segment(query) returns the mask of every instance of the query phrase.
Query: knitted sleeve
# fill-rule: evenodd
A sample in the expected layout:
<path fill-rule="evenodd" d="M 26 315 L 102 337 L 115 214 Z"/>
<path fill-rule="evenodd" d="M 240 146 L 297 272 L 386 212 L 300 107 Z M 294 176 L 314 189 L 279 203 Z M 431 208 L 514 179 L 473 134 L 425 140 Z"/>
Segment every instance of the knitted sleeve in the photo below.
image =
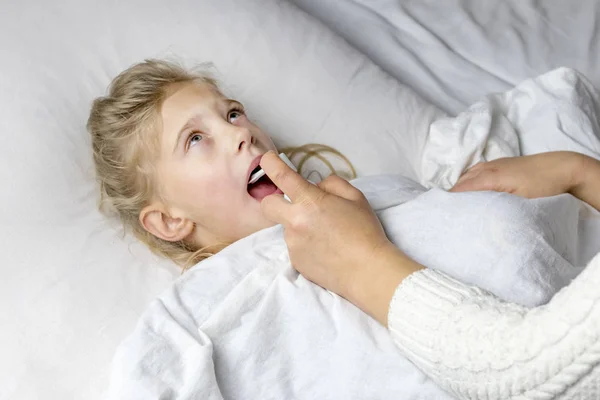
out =
<path fill-rule="evenodd" d="M 600 254 L 588 266 L 569 286 L 564 288 L 546 305 L 531 309 L 502 301 L 488 292 L 459 282 L 441 273 L 431 270 L 421 270 L 409 276 L 397 288 L 389 309 L 388 322 L 390 331 L 397 345 L 406 356 L 438 384 L 459 398 L 474 399 L 552 399 L 557 398 L 600 399 L 600 282 Z"/>

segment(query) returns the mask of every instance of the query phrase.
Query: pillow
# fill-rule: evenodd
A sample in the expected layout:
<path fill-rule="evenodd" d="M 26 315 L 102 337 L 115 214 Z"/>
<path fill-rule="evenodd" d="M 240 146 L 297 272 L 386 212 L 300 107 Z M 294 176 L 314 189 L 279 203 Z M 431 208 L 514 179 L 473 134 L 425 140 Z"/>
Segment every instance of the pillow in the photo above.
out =
<path fill-rule="evenodd" d="M 382 172 L 401 173 L 414 178 L 429 123 L 442 113 L 380 71 L 377 67 L 316 21 L 283 0 L 169 0 L 93 1 L 59 0 L 48 2 L 10 2 L 0 15 L 0 47 L 4 50 L 0 71 L 0 126 L 4 139 L 0 151 L 0 173 L 3 190 L 0 208 L 3 277 L 0 281 L 0 355 L 0 398 L 99 398 L 107 382 L 107 372 L 114 349 L 131 329 L 146 304 L 180 274 L 170 261 L 156 259 L 144 246 L 121 234 L 118 224 L 99 215 L 89 139 L 85 126 L 92 99 L 104 93 L 111 79 L 129 65 L 150 57 L 175 58 L 190 66 L 211 60 L 227 93 L 243 101 L 251 117 L 275 137 L 280 147 L 315 142 L 334 146 L 353 162 L 360 176 Z"/>

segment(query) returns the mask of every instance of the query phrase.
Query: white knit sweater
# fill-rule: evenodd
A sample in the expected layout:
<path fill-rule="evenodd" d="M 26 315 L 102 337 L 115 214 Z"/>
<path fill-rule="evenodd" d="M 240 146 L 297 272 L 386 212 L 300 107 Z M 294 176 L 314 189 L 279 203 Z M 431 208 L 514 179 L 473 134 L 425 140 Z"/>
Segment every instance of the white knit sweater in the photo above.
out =
<path fill-rule="evenodd" d="M 547 305 L 531 309 L 501 301 L 496 297 L 476 287 L 465 285 L 441 273 L 431 270 L 423 270 L 412 274 L 398 286 L 391 304 L 388 317 L 389 328 L 396 343 L 406 356 L 440 385 L 459 398 L 472 399 L 600 399 L 600 255 L 598 255 L 574 281 L 554 296 Z"/>

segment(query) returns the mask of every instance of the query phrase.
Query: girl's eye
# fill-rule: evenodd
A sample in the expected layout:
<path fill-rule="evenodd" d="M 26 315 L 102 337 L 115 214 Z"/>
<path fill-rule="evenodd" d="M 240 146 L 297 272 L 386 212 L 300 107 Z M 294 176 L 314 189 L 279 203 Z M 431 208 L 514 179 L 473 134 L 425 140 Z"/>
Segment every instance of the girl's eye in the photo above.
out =
<path fill-rule="evenodd" d="M 203 138 L 201 134 L 197 133 L 192 133 L 189 138 L 188 141 L 188 145 L 187 147 L 189 148 L 201 141 Z"/>
<path fill-rule="evenodd" d="M 230 110 L 228 116 L 229 121 L 232 122 L 232 120 L 239 118 L 244 115 L 244 111 L 243 110 L 238 108 L 233 108 L 235 109 Z"/>

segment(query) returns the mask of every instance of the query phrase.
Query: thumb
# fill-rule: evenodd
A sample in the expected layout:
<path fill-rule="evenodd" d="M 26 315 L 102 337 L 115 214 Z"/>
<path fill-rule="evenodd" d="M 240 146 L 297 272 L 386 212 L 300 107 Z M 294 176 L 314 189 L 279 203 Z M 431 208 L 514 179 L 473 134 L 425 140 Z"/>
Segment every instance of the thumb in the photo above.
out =
<path fill-rule="evenodd" d="M 288 196 L 293 203 L 296 203 L 305 200 L 312 200 L 320 196 L 321 190 L 307 181 L 299 174 L 292 169 L 273 152 L 269 151 L 261 157 L 260 165 L 272 182 Z"/>

